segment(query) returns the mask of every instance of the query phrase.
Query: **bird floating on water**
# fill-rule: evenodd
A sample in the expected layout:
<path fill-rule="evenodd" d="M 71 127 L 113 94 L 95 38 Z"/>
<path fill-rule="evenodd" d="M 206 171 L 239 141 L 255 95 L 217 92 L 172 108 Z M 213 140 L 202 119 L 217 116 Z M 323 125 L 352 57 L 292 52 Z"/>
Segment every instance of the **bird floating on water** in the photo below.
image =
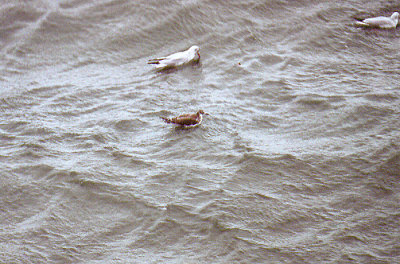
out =
<path fill-rule="evenodd" d="M 166 57 L 158 58 L 149 60 L 147 64 L 155 64 L 156 69 L 162 69 L 178 67 L 187 64 L 194 62 L 198 62 L 200 59 L 200 55 L 199 51 L 200 49 L 198 46 L 194 45 L 187 50 L 182 52 L 175 53 Z"/>
<path fill-rule="evenodd" d="M 171 118 L 161 117 L 166 123 L 169 123 L 181 126 L 182 127 L 195 127 L 201 124 L 203 115 L 210 115 L 202 110 L 199 110 L 197 113 L 193 114 L 183 114 L 176 117 Z"/>
<path fill-rule="evenodd" d="M 365 19 L 361 21 L 357 21 L 356 24 L 358 26 L 369 27 L 387 29 L 391 29 L 396 28 L 399 18 L 399 14 L 398 12 L 394 12 L 390 17 L 384 17 L 382 16 L 370 18 Z"/>

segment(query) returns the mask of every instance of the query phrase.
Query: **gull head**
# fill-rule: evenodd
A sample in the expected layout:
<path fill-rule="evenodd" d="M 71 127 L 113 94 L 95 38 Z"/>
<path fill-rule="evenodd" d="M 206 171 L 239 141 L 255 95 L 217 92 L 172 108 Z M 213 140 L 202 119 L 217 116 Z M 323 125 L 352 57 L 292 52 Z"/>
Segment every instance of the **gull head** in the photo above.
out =
<path fill-rule="evenodd" d="M 399 13 L 398 12 L 394 12 L 391 16 L 391 18 L 397 25 L 399 18 Z"/>
<path fill-rule="evenodd" d="M 196 45 L 193 46 L 189 48 L 191 49 L 188 50 L 191 50 L 195 52 L 199 52 L 200 48 Z"/>
<path fill-rule="evenodd" d="M 209 114 L 204 112 L 203 110 L 199 110 L 197 113 L 197 115 L 209 115 Z"/>
<path fill-rule="evenodd" d="M 190 46 L 189 50 L 193 55 L 197 54 L 198 56 L 198 58 L 200 58 L 200 54 L 199 52 L 200 48 L 197 46 L 195 45 L 191 47 Z"/>

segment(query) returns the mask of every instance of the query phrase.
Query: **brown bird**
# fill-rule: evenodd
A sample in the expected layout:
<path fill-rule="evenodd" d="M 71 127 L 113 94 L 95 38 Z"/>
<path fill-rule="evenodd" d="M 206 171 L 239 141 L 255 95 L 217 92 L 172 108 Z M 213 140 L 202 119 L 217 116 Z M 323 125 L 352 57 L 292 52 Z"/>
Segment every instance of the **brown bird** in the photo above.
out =
<path fill-rule="evenodd" d="M 202 115 L 210 115 L 202 110 L 200 110 L 197 113 L 193 114 L 183 114 L 176 117 L 171 118 L 161 117 L 166 123 L 170 123 L 178 125 L 182 127 L 187 127 L 191 126 L 192 127 L 200 125 L 202 121 Z"/>

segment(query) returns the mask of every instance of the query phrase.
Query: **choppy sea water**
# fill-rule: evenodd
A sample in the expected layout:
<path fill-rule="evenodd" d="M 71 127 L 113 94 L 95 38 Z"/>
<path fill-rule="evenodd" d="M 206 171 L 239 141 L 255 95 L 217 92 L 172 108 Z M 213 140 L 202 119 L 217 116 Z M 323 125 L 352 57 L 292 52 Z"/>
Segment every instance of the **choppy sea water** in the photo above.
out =
<path fill-rule="evenodd" d="M 354 19 L 380 15 L 388 16 L 400 9 L 397 1 L 226 1 L 73 0 L 68 1 L 1 1 L 0 11 L 0 262 L 5 263 L 397 263 L 400 256 L 400 34 L 400 30 L 367 30 L 354 27 Z M 156 73 L 146 60 L 186 49 L 195 44 L 200 46 L 201 63 L 174 71 Z M 181 130 L 164 123 L 160 117 L 195 112 L 201 108 L 210 114 L 197 129 Z"/>

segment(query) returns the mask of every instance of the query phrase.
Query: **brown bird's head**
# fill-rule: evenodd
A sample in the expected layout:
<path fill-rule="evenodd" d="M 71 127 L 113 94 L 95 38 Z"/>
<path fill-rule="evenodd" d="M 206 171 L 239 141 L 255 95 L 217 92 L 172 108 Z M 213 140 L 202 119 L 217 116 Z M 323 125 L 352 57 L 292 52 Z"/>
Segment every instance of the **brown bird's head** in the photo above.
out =
<path fill-rule="evenodd" d="M 199 110 L 197 113 L 198 116 L 203 115 L 209 115 L 209 114 L 204 112 L 203 110 Z"/>

